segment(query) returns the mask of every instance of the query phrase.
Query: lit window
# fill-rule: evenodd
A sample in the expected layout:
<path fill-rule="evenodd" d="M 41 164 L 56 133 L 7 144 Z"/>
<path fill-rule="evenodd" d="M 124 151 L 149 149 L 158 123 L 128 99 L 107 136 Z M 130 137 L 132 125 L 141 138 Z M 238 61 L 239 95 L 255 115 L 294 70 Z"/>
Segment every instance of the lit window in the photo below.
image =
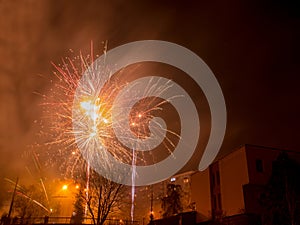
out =
<path fill-rule="evenodd" d="M 187 177 L 186 176 L 183 180 L 184 183 L 188 183 L 189 182 L 189 178 Z"/>

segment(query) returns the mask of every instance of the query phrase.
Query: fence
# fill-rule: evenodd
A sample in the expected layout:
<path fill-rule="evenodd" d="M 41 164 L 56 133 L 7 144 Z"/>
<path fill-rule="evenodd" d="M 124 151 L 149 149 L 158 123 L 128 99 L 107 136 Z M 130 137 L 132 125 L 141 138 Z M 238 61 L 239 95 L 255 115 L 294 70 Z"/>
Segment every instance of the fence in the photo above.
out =
<path fill-rule="evenodd" d="M 60 225 L 69 224 L 73 224 L 75 223 L 71 223 L 71 217 L 35 217 L 23 218 L 23 219 L 15 217 L 10 220 L 9 221 L 6 217 L 6 220 L 1 220 L 1 225 L 17 225 L 22 224 L 26 225 L 43 224 L 55 224 Z M 125 220 L 121 219 L 106 219 L 106 220 L 103 225 L 140 225 L 138 221 Z M 82 224 L 87 224 L 85 225 L 93 224 L 93 222 L 92 218 L 84 218 L 84 220 Z"/>

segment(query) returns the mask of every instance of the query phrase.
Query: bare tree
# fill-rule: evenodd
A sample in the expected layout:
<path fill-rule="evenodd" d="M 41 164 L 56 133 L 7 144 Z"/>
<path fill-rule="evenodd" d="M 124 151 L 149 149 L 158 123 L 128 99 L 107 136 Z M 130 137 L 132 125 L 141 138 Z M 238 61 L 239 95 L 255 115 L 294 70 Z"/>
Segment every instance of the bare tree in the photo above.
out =
<path fill-rule="evenodd" d="M 183 209 L 182 202 L 181 200 L 183 191 L 181 186 L 177 184 L 169 183 L 167 186 L 167 194 L 166 196 L 162 198 L 162 202 L 163 216 L 164 218 L 172 216 L 181 212 L 182 212 Z"/>
<path fill-rule="evenodd" d="M 276 224 L 285 225 L 294 225 L 299 224 L 300 220 L 299 218 L 300 208 L 300 179 L 299 181 L 300 166 L 297 162 L 289 158 L 288 154 L 283 151 L 273 163 L 272 170 L 272 174 L 268 183 L 265 188 L 265 189 L 260 198 L 260 202 L 263 208 L 263 223 L 269 225 L 267 224 L 278 225 Z"/>
<path fill-rule="evenodd" d="M 46 203 L 46 200 L 44 196 L 42 191 L 37 188 L 33 185 L 28 186 L 30 187 L 25 187 L 21 189 L 18 190 L 17 193 L 14 204 L 14 209 L 16 213 L 21 219 L 22 220 L 26 218 L 35 217 L 40 217 L 45 215 L 49 213 L 47 208 L 45 207 Z"/>
<path fill-rule="evenodd" d="M 82 193 L 82 189 L 79 189 L 79 191 L 76 195 L 76 200 L 74 204 L 74 211 L 75 215 L 73 214 L 71 219 L 71 223 L 80 224 L 84 221 L 84 216 L 85 212 L 84 207 L 84 199 Z"/>
<path fill-rule="evenodd" d="M 122 203 L 122 194 L 124 191 L 124 185 L 118 184 L 103 177 L 92 170 L 89 175 L 88 184 L 88 188 L 86 188 L 84 192 L 80 191 L 77 197 L 83 199 L 83 203 L 87 206 L 88 211 L 94 225 L 102 225 L 107 220 L 109 215 L 114 212 L 118 211 Z"/>

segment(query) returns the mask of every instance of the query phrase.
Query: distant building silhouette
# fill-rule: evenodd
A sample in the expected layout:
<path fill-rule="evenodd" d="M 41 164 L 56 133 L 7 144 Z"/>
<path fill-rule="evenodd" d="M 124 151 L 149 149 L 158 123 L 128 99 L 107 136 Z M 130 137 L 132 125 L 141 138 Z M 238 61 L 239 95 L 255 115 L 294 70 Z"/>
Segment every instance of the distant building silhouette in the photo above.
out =
<path fill-rule="evenodd" d="M 252 224 L 248 221 L 254 220 L 260 217 L 262 210 L 259 200 L 264 187 L 269 180 L 272 172 L 272 164 L 283 150 L 279 149 L 250 145 L 244 145 L 213 163 L 209 168 L 202 172 L 196 172 L 191 177 L 191 200 L 195 203 L 198 216 L 197 222 L 208 220 L 230 220 L 230 224 Z M 292 151 L 285 151 L 291 159 L 300 162 L 300 152 Z"/>

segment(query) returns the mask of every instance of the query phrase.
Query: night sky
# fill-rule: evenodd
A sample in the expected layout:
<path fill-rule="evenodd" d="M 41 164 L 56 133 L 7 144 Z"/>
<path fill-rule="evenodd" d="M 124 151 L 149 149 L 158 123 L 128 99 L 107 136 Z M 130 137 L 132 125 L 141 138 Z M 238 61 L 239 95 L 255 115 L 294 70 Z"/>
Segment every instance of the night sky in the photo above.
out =
<path fill-rule="evenodd" d="M 239 146 L 246 143 L 295 150 L 299 150 L 300 126 L 300 91 L 299 87 L 300 75 L 299 63 L 300 17 L 299 4 L 289 0 L 263 1 L 138 1 L 55 1 L 45 0 L 10 1 L 0 0 L 0 176 L 13 177 L 24 169 L 24 159 L 28 151 L 37 141 L 36 133 L 40 130 L 39 122 L 43 116 L 41 96 L 35 93 L 48 94 L 51 90 L 51 81 L 53 68 L 51 62 L 59 63 L 62 57 L 70 55 L 70 48 L 75 52 L 89 51 L 91 39 L 97 51 L 101 52 L 104 41 L 108 40 L 108 49 L 133 41 L 152 39 L 162 40 L 176 43 L 193 51 L 207 63 L 214 73 L 224 93 L 228 115 L 227 130 L 220 155 L 224 155 Z"/>

